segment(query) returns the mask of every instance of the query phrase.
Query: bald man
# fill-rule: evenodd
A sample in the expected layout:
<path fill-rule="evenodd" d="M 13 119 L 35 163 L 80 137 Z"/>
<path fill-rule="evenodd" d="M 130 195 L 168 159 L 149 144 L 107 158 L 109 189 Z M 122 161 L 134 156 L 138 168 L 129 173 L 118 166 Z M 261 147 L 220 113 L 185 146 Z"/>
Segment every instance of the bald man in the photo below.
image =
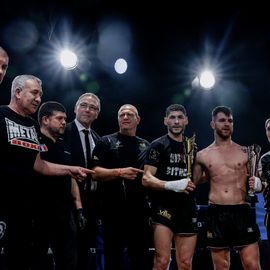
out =
<path fill-rule="evenodd" d="M 147 204 L 145 197 L 145 191 L 141 183 L 142 173 L 142 162 L 145 151 L 149 144 L 146 140 L 136 136 L 137 127 L 140 122 L 140 118 L 137 108 L 130 104 L 124 104 L 118 111 L 118 117 L 119 131 L 115 133 L 105 136 L 98 142 L 93 152 L 92 161 L 93 169 L 95 172 L 95 180 L 100 182 L 100 191 L 102 203 L 102 214 L 104 234 L 105 270 L 125 269 L 140 270 L 152 269 L 146 262 L 150 262 L 148 248 L 148 238 L 150 234 L 148 222 Z M 127 250 L 128 260 L 125 260 L 125 250 Z"/>

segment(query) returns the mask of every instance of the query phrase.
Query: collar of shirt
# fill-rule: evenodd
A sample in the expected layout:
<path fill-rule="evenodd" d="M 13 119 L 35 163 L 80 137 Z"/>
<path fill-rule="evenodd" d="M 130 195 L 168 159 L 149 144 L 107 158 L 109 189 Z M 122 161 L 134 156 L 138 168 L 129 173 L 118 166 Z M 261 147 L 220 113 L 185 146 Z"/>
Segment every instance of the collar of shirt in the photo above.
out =
<path fill-rule="evenodd" d="M 80 138 L 81 139 L 81 143 L 84 151 L 85 157 L 86 155 L 86 148 L 85 144 L 84 133 L 81 131 L 86 129 L 77 119 L 75 119 L 75 123 L 78 129 Z M 91 128 L 88 129 L 89 131 L 89 137 L 91 149 L 91 155 L 92 153 L 92 152 L 95 146 L 95 143 L 91 133 Z"/>
<path fill-rule="evenodd" d="M 89 134 L 91 134 L 91 128 L 88 128 L 88 129 L 83 126 L 77 119 L 75 119 L 75 123 L 77 127 L 79 132 L 81 133 L 83 129 L 84 131 L 85 129 L 89 131 Z"/>

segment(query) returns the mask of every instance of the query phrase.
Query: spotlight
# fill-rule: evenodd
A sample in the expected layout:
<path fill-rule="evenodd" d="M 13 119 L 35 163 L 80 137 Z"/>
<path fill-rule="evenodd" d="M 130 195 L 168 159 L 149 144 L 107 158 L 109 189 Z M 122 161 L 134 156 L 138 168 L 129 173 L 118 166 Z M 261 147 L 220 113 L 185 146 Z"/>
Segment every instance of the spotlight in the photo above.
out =
<path fill-rule="evenodd" d="M 66 69 L 70 70 L 76 68 L 78 64 L 78 59 L 75 53 L 67 49 L 65 50 L 63 50 L 60 54 L 60 61 L 63 67 Z"/>
<path fill-rule="evenodd" d="M 119 58 L 115 63 L 114 67 L 116 72 L 119 74 L 122 74 L 126 72 L 128 66 L 126 60 L 122 58 Z"/>
<path fill-rule="evenodd" d="M 199 78 L 199 84 L 203 89 L 208 90 L 212 89 L 214 87 L 215 83 L 215 78 L 213 72 L 209 70 L 206 70 L 204 71 L 200 74 L 198 80 Z"/>

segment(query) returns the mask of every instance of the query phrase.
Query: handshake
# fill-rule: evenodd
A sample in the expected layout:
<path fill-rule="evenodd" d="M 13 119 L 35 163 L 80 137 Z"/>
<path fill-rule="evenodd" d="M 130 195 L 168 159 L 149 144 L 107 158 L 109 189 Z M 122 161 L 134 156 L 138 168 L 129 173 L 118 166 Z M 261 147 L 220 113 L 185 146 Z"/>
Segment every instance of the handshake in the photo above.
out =
<path fill-rule="evenodd" d="M 181 192 L 187 193 L 187 194 L 195 189 L 195 185 L 194 184 L 191 180 L 190 178 L 183 178 L 183 179 L 171 181 L 166 182 L 164 187 L 165 187 L 166 190 L 175 191 L 173 192 L 183 193 Z"/>

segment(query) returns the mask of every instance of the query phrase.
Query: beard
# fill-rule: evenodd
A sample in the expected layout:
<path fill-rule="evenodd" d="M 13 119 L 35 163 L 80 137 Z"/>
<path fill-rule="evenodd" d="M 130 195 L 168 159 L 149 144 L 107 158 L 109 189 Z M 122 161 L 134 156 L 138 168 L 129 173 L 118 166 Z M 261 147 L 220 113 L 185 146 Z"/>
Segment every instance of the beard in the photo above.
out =
<path fill-rule="evenodd" d="M 59 129 L 57 128 L 49 127 L 48 130 L 51 135 L 55 138 L 57 138 L 61 137 L 64 133 L 64 128 L 59 128 Z"/>
<path fill-rule="evenodd" d="M 225 140 L 226 139 L 230 138 L 232 134 L 232 131 L 231 130 L 225 134 L 224 133 L 222 130 L 216 130 L 217 135 L 223 139 Z"/>
<path fill-rule="evenodd" d="M 175 136 L 177 136 L 183 134 L 184 130 L 184 128 L 183 127 L 179 127 L 177 131 L 174 130 L 177 128 L 173 127 L 169 127 L 168 129 L 170 133 L 174 135 Z"/>

